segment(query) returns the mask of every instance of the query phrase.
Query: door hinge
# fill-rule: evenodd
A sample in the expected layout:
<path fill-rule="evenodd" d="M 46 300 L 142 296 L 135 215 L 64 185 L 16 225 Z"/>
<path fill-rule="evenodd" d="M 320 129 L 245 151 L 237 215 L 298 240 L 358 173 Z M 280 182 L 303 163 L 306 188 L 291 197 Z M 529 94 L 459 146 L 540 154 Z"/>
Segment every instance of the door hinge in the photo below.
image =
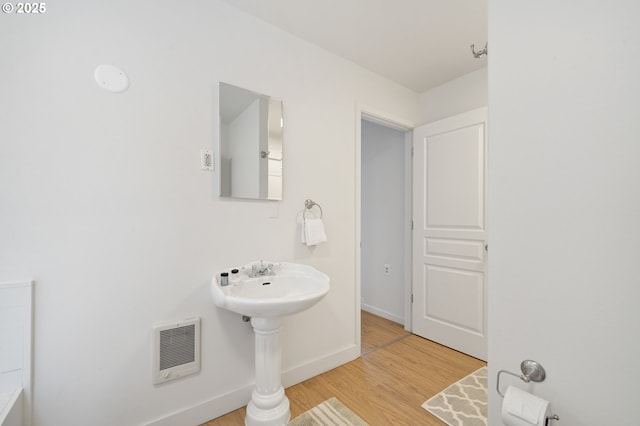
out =
<path fill-rule="evenodd" d="M 414 223 L 415 222 L 411 221 L 411 230 L 415 229 L 414 228 Z"/>
<path fill-rule="evenodd" d="M 411 303 L 415 302 L 414 301 L 414 296 L 415 295 L 411 294 Z"/>

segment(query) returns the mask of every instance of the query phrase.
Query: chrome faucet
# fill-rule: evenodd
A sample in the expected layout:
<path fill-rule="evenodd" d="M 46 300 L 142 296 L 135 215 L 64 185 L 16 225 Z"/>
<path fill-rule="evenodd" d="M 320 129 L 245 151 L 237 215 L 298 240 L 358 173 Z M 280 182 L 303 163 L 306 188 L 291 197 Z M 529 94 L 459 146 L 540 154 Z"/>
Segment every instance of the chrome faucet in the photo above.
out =
<path fill-rule="evenodd" d="M 264 261 L 260 261 L 260 264 L 253 264 L 251 268 L 251 272 L 249 274 L 250 277 L 265 276 L 272 276 L 276 274 L 273 269 L 274 265 L 271 263 L 265 264 Z"/>

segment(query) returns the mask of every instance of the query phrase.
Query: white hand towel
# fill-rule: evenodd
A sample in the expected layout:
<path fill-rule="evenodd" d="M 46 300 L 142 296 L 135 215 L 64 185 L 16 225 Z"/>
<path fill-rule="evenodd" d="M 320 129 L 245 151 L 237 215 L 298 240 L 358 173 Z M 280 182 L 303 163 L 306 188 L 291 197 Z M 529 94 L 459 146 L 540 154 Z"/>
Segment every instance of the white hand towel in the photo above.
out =
<path fill-rule="evenodd" d="M 309 246 L 313 246 L 327 241 L 323 223 L 321 219 L 305 219 L 302 226 L 302 242 Z"/>

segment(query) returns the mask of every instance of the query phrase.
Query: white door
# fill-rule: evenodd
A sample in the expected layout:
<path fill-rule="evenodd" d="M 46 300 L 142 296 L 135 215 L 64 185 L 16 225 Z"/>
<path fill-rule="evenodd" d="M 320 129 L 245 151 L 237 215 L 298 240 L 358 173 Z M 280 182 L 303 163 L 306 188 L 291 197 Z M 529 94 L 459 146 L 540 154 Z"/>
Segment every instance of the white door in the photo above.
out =
<path fill-rule="evenodd" d="M 486 254 L 485 187 L 487 143 L 486 108 L 481 108 L 432 123 L 414 129 L 413 184 L 413 302 L 412 317 L 414 333 L 483 360 L 487 359 L 486 317 Z"/>

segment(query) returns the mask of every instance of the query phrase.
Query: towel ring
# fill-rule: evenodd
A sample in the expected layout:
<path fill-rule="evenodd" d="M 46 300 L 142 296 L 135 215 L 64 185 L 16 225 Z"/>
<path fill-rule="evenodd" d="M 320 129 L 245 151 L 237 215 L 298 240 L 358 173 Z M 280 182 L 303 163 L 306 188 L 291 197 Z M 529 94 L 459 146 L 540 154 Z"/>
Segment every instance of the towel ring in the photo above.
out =
<path fill-rule="evenodd" d="M 303 217 L 306 218 L 306 210 L 310 210 L 311 209 L 314 207 L 318 207 L 318 208 L 320 211 L 320 218 L 322 218 L 323 214 L 322 207 L 311 199 L 307 199 L 306 201 L 305 199 L 305 207 L 306 209 L 304 212 Z"/>

